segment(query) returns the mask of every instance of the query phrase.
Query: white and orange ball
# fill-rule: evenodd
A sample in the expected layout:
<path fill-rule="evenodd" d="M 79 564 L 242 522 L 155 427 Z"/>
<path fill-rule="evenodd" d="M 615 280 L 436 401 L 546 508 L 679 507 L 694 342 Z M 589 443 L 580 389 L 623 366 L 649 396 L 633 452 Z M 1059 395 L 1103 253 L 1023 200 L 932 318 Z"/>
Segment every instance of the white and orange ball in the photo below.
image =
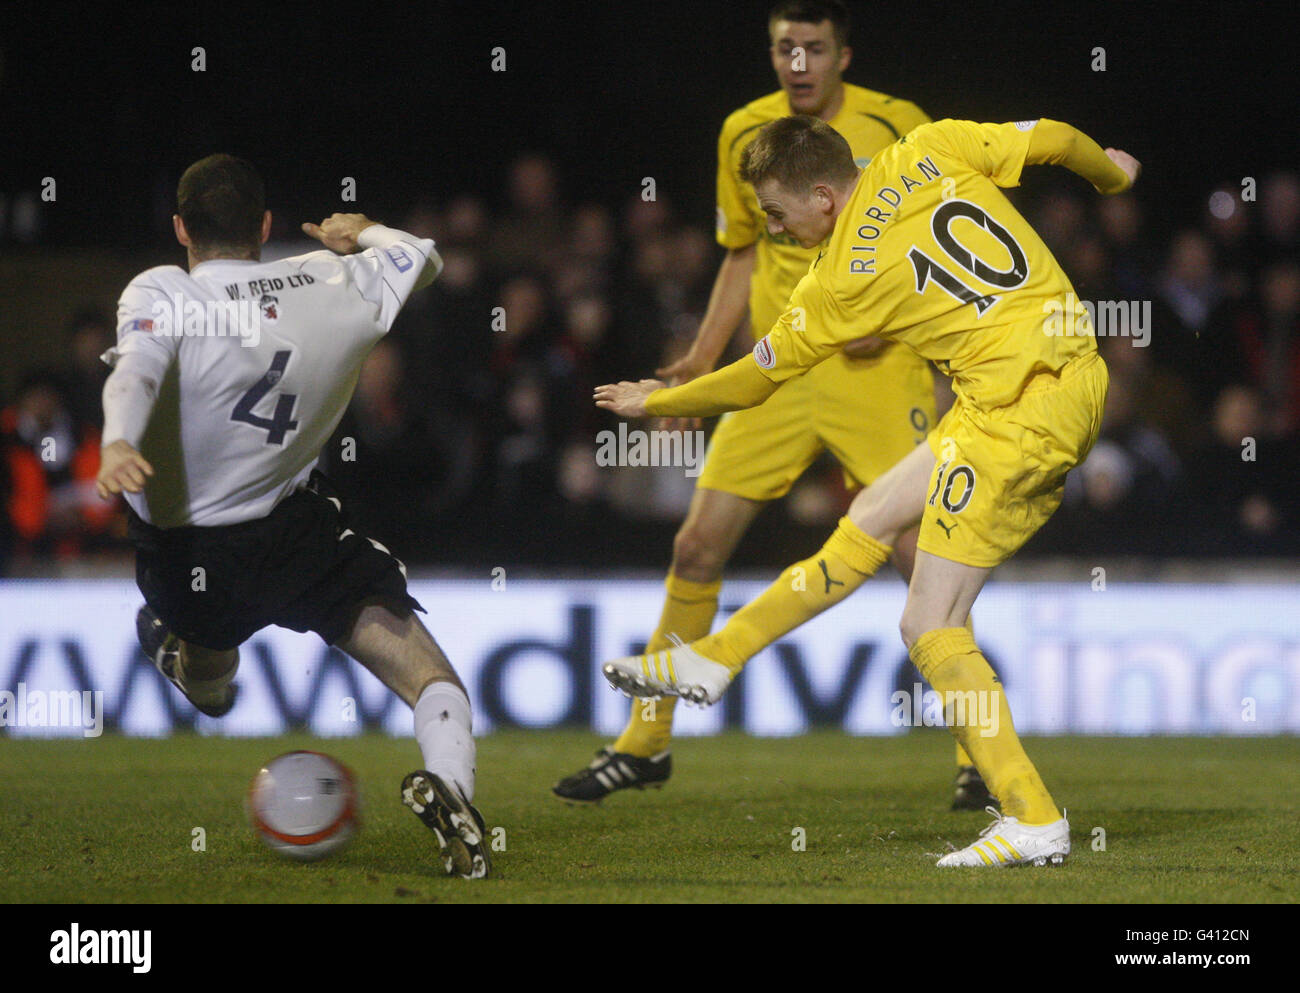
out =
<path fill-rule="evenodd" d="M 324 753 L 301 750 L 280 755 L 268 762 L 254 777 L 248 796 L 248 813 L 258 836 L 272 849 L 295 861 L 316 861 L 337 853 L 349 843 L 359 828 L 359 799 L 352 773 L 342 764 Z"/>

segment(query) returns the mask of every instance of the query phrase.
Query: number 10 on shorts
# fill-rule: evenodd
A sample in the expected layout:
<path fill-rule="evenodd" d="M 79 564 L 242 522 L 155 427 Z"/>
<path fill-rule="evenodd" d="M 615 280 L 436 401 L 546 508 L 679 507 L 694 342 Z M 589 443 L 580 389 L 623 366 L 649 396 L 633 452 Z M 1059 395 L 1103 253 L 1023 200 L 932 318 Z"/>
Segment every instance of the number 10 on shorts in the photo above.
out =
<path fill-rule="evenodd" d="M 960 513 L 969 503 L 975 487 L 975 473 L 971 466 L 963 463 L 954 463 L 955 447 L 950 439 L 944 439 L 942 446 L 944 460 L 937 468 L 934 487 L 928 499 L 928 504 L 935 507 L 937 499 L 946 511 L 952 514 Z"/>

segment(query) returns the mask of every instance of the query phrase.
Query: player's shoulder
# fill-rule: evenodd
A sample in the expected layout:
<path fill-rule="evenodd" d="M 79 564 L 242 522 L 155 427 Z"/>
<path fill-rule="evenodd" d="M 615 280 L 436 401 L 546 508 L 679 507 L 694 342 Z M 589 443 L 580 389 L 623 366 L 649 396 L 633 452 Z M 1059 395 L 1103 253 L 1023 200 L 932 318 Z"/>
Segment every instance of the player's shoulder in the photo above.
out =
<path fill-rule="evenodd" d="M 167 283 L 188 279 L 190 274 L 184 269 L 176 264 L 155 266 L 145 270 L 135 276 L 128 285 L 145 285 L 153 283 Z"/>
<path fill-rule="evenodd" d="M 290 269 L 301 269 L 309 267 L 326 266 L 336 268 L 342 267 L 344 257 L 328 249 L 318 249 L 291 256 L 287 256 L 279 260 L 279 264 Z"/>
<path fill-rule="evenodd" d="M 946 118 L 919 125 L 903 138 L 902 144 L 916 148 L 940 146 L 948 146 L 954 138 L 971 134 L 983 126 L 974 122 L 950 118 Z"/>
<path fill-rule="evenodd" d="M 1018 122 L 1013 125 L 1000 125 L 959 119 L 945 118 L 918 126 L 906 136 L 903 143 L 915 149 L 942 154 L 947 153 L 956 154 L 957 150 L 966 148 L 967 143 L 974 141 L 985 144 L 995 140 L 1004 140 L 1012 127 L 1021 132 L 1031 130 L 1037 121 Z"/>
<path fill-rule="evenodd" d="M 160 265 L 145 270 L 137 275 L 128 283 L 124 293 L 166 293 L 183 287 L 190 279 L 188 272 L 178 265 Z"/>
<path fill-rule="evenodd" d="M 743 137 L 752 135 L 765 123 L 789 115 L 788 101 L 783 90 L 779 89 L 747 103 L 734 111 L 725 119 L 721 133 L 723 140 L 730 146 Z"/>
<path fill-rule="evenodd" d="M 905 144 L 917 145 L 923 142 L 930 141 L 949 133 L 958 125 L 964 123 L 950 119 L 943 119 L 935 121 L 930 121 L 916 127 L 908 135 L 904 136 Z"/>
<path fill-rule="evenodd" d="M 845 83 L 845 105 L 852 111 L 872 114 L 892 120 L 904 121 L 929 120 L 928 116 L 920 106 L 911 101 L 854 84 Z"/>

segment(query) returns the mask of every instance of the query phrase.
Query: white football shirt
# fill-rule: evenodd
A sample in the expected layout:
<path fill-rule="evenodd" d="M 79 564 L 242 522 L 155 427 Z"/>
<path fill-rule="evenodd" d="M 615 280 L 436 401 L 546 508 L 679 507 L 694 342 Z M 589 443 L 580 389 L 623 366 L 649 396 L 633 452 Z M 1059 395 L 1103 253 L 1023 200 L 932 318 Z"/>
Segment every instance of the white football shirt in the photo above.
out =
<path fill-rule="evenodd" d="M 127 438 L 155 468 L 142 493 L 125 496 L 140 517 L 158 527 L 227 525 L 261 518 L 304 483 L 349 403 L 363 361 L 376 342 L 386 334 L 411 292 L 435 278 L 442 265 L 431 241 L 374 224 L 358 238 L 365 251 L 345 256 L 322 250 L 270 262 L 216 259 L 198 264 L 189 272 L 175 265 L 152 268 L 132 279 L 118 302 L 117 345 L 102 356 L 112 366 L 124 356 L 161 385 L 142 438 Z"/>

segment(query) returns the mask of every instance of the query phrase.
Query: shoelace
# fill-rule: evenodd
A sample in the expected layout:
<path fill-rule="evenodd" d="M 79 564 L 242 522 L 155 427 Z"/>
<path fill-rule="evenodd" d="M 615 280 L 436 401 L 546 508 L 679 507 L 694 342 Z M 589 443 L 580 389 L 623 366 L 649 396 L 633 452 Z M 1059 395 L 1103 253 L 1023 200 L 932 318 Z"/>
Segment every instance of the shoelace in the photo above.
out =
<path fill-rule="evenodd" d="M 1003 815 L 996 807 L 990 805 L 985 807 L 985 811 L 994 817 L 994 821 L 981 831 L 979 837 L 982 839 L 989 837 L 1001 828 L 1008 818 Z M 1068 819 L 1068 813 L 1064 808 L 1062 811 L 1062 819 Z"/>
<path fill-rule="evenodd" d="M 984 808 L 986 812 L 995 819 L 980 832 L 979 839 L 966 848 L 981 851 L 977 846 L 983 844 L 994 852 L 998 863 L 1007 860 L 1000 846 L 994 843 L 994 839 L 1007 820 L 997 807 L 989 805 Z"/>
<path fill-rule="evenodd" d="M 1002 814 L 999 809 L 991 805 L 989 805 L 984 808 L 986 812 L 994 817 L 994 821 L 981 831 L 979 837 L 982 839 L 990 836 L 1000 830 L 1006 818 Z"/>

